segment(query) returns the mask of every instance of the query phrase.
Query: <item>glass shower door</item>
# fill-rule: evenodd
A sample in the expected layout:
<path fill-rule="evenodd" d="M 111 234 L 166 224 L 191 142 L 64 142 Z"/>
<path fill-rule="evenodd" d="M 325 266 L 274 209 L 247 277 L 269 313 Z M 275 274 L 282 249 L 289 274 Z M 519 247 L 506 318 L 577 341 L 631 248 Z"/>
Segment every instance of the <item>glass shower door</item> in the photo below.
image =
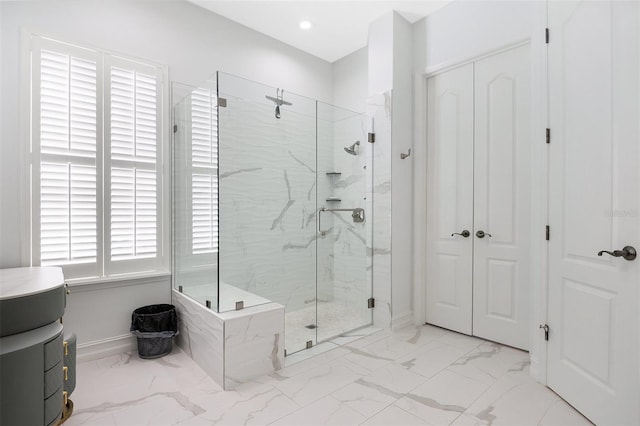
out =
<path fill-rule="evenodd" d="M 317 197 L 319 220 L 319 234 L 317 242 L 318 281 L 317 300 L 317 340 L 322 341 L 370 324 L 372 320 L 372 311 L 368 307 L 368 300 L 372 295 L 371 267 L 372 259 L 367 253 L 367 241 L 371 241 L 372 220 L 371 213 L 371 169 L 373 144 L 367 142 L 371 121 L 367 116 L 327 104 L 318 102 L 318 120 L 317 124 L 318 150 Z"/>

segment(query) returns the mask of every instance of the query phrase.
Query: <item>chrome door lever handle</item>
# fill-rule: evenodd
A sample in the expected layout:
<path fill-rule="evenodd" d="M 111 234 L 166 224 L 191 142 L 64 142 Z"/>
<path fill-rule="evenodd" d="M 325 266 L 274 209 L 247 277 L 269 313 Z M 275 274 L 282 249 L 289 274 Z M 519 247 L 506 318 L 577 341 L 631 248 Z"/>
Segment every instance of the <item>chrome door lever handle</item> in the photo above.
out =
<path fill-rule="evenodd" d="M 486 233 L 482 230 L 480 230 L 476 232 L 476 236 L 479 238 L 484 238 L 485 236 L 492 237 L 492 235 L 488 233 Z"/>
<path fill-rule="evenodd" d="M 470 235 L 470 231 L 466 230 L 464 230 L 460 233 L 452 233 L 451 235 L 452 237 L 456 235 L 460 235 L 465 238 L 468 238 Z"/>
<path fill-rule="evenodd" d="M 626 246 L 621 250 L 614 250 L 613 252 L 604 250 L 598 252 L 598 256 L 602 256 L 604 252 L 614 257 L 622 257 L 626 260 L 631 261 L 637 257 L 637 253 L 634 247 L 630 246 Z"/>

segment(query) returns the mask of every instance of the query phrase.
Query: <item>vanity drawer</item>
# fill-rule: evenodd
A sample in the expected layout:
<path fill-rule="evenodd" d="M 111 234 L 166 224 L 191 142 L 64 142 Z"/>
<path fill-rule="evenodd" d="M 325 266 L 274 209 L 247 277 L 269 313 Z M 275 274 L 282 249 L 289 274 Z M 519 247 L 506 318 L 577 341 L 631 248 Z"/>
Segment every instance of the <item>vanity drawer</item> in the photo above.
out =
<path fill-rule="evenodd" d="M 44 397 L 49 398 L 52 394 L 63 386 L 63 377 L 64 375 L 62 361 L 44 373 Z"/>
<path fill-rule="evenodd" d="M 48 398 L 44 400 L 44 424 L 49 425 L 49 424 L 57 421 L 61 417 L 63 406 L 63 392 L 61 388 L 55 392 Z"/>
<path fill-rule="evenodd" d="M 61 332 L 56 338 L 50 341 L 44 345 L 44 371 L 48 371 L 62 360 L 63 354 L 63 336 Z"/>

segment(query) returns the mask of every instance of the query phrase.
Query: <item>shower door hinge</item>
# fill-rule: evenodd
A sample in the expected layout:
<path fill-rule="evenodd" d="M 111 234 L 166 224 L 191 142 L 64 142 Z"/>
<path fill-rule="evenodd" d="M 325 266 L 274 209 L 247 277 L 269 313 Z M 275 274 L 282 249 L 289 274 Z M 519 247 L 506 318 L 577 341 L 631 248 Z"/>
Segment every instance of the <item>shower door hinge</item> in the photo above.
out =
<path fill-rule="evenodd" d="M 368 308 L 371 309 L 375 307 L 375 299 L 373 298 L 369 298 L 368 301 Z"/>
<path fill-rule="evenodd" d="M 227 107 L 227 100 L 226 98 L 218 97 L 217 100 L 217 106 L 220 107 Z"/>
<path fill-rule="evenodd" d="M 176 133 L 177 133 L 178 129 L 178 127 L 175 123 L 173 127 L 173 132 Z"/>
<path fill-rule="evenodd" d="M 368 133 L 368 142 L 371 143 L 375 143 L 375 133 Z"/>
<path fill-rule="evenodd" d="M 550 239 L 550 226 L 548 225 L 546 225 L 545 236 L 546 241 L 549 241 Z"/>
<path fill-rule="evenodd" d="M 548 44 L 549 44 L 549 28 L 545 28 L 545 43 Z"/>
<path fill-rule="evenodd" d="M 551 140 L 551 135 L 550 128 L 546 128 L 546 143 L 549 144 L 550 144 Z"/>

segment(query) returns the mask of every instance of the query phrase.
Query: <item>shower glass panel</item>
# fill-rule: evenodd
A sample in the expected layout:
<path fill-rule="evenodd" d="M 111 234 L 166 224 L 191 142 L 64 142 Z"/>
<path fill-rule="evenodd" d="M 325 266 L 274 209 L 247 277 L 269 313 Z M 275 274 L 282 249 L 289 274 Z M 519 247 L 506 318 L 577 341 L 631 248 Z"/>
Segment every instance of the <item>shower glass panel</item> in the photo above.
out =
<path fill-rule="evenodd" d="M 368 307 L 368 300 L 371 296 L 371 257 L 367 257 L 367 240 L 371 241 L 371 209 L 369 209 L 371 186 L 366 183 L 373 170 L 367 169 L 373 146 L 367 142 L 370 120 L 367 116 L 318 101 L 317 106 L 318 173 L 317 196 L 320 225 L 320 235 L 318 239 L 317 336 L 318 341 L 326 340 L 351 330 L 371 324 L 372 312 Z"/>
<path fill-rule="evenodd" d="M 371 324 L 372 312 L 366 305 L 372 294 L 372 187 L 373 145 L 366 140 L 373 123 L 369 117 L 272 87 L 224 73 L 218 72 L 211 79 L 195 88 L 174 106 L 173 175 L 173 281 L 175 288 L 203 305 L 220 313 L 272 302 L 285 306 L 285 347 L 288 355 L 346 332 Z"/>
<path fill-rule="evenodd" d="M 174 287 L 198 302 L 216 310 L 218 303 L 218 210 L 217 190 L 218 186 L 217 129 L 217 95 L 216 80 L 212 79 L 189 91 L 188 95 L 174 105 L 174 127 L 172 172 L 173 188 L 173 279 Z"/>
<path fill-rule="evenodd" d="M 305 348 L 308 342 L 316 343 L 315 329 L 316 265 L 316 102 L 311 99 L 281 91 L 275 88 L 222 73 L 218 73 L 219 96 L 226 100 L 226 107 L 219 107 L 220 149 L 220 312 L 235 308 L 236 302 L 242 302 L 245 307 L 270 301 L 285 305 L 287 314 L 287 326 L 292 319 L 298 326 L 285 328 L 285 347 L 288 353 Z"/>

